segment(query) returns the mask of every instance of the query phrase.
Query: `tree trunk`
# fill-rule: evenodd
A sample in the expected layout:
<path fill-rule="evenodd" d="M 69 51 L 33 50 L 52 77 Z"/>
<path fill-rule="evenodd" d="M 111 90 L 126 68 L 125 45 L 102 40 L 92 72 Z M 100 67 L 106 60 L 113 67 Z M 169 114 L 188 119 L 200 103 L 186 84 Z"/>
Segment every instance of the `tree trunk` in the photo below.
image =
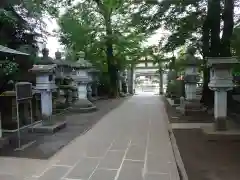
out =
<path fill-rule="evenodd" d="M 234 25 L 234 0 L 225 0 L 224 3 L 224 7 L 223 18 L 224 24 L 223 33 L 221 41 L 221 56 L 224 57 L 230 57 L 232 56 L 231 51 L 231 41 Z M 236 102 L 233 99 L 232 95 L 232 91 L 228 91 L 227 102 L 228 100 L 228 107 L 232 108 L 231 109 L 239 106 L 236 106 Z"/>
<path fill-rule="evenodd" d="M 234 23 L 234 0 L 225 0 L 224 3 L 224 7 L 223 18 L 224 24 L 223 33 L 221 41 L 221 52 L 220 52 L 222 57 L 231 57 L 231 39 L 233 31 Z"/>
<path fill-rule="evenodd" d="M 220 37 L 220 32 L 221 14 L 221 1 L 219 0 L 209 0 L 211 1 L 209 4 L 208 18 L 209 22 L 211 36 L 210 37 L 211 41 L 210 42 L 210 51 L 209 53 L 211 57 L 219 57 L 220 53 L 221 44 Z"/>
<path fill-rule="evenodd" d="M 214 101 L 214 93 L 213 91 L 209 89 L 208 84 L 210 80 L 210 69 L 206 67 L 205 67 L 203 71 L 203 87 L 202 94 L 201 103 L 202 103 L 206 106 L 210 108 L 213 107 Z"/>
<path fill-rule="evenodd" d="M 208 1 L 208 7 L 207 16 L 204 22 L 202 31 L 203 33 L 202 41 L 203 43 L 202 49 L 203 55 L 203 63 L 204 61 L 203 67 L 204 65 L 203 74 L 203 86 L 201 102 L 202 103 L 206 106 L 211 107 L 213 106 L 214 100 L 214 93 L 213 91 L 209 89 L 208 85 L 210 78 L 210 70 L 207 66 L 206 56 L 207 57 L 208 57 L 210 53 L 210 35 L 211 21 L 210 17 L 211 13 L 211 3 L 212 2 Z"/>
<path fill-rule="evenodd" d="M 111 18 L 109 17 L 105 17 L 106 29 L 107 38 L 106 45 L 106 51 L 108 67 L 108 72 L 110 80 L 110 86 L 111 92 L 110 96 L 115 97 L 119 96 L 118 95 L 118 80 L 117 67 L 115 62 L 114 61 L 113 49 L 112 34 Z"/>
<path fill-rule="evenodd" d="M 162 95 L 163 93 L 163 73 L 161 69 L 159 69 L 160 73 L 159 74 L 159 94 Z"/>
<path fill-rule="evenodd" d="M 234 10 L 234 0 L 224 0 L 224 8 L 223 19 L 224 23 L 222 39 L 220 41 L 220 34 L 221 12 L 221 4 L 220 6 L 221 1 L 219 0 L 209 0 L 208 3 L 208 9 L 207 18 L 203 26 L 203 47 L 204 59 L 209 56 L 216 57 L 222 56 L 223 57 L 230 57 L 231 55 L 231 37 L 233 32 L 234 22 L 233 16 Z M 208 86 L 210 73 L 210 69 L 208 69 L 206 65 L 206 61 L 204 60 L 205 65 L 204 72 L 204 80 L 203 95 L 201 101 L 206 105 L 212 107 L 212 106 L 214 102 L 214 92 L 209 89 Z M 231 92 L 228 92 L 228 107 L 233 106 L 233 101 Z M 210 38 L 209 35 L 209 27 L 210 29 Z M 210 41 L 210 48 L 209 45 L 209 39 Z"/>

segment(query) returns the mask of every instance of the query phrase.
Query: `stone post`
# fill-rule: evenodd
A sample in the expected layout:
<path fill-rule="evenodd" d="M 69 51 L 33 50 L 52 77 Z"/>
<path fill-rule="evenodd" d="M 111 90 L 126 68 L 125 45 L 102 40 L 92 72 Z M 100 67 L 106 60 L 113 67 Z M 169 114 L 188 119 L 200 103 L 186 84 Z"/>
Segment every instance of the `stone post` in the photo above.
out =
<path fill-rule="evenodd" d="M 51 120 L 52 112 L 52 92 L 45 90 L 43 91 L 41 91 L 41 106 L 43 125 L 47 125 L 52 124 Z"/>
<path fill-rule="evenodd" d="M 161 69 L 159 67 L 159 95 L 162 95 L 163 93 L 163 73 Z"/>
<path fill-rule="evenodd" d="M 78 99 L 87 99 L 87 92 L 88 94 L 87 89 L 87 82 L 81 81 L 83 82 L 79 82 L 78 87 Z"/>
<path fill-rule="evenodd" d="M 120 72 L 118 72 L 118 83 L 119 89 L 119 93 L 122 93 L 122 73 Z"/>
<path fill-rule="evenodd" d="M 0 111 L 0 138 L 2 138 L 2 116 Z"/>
<path fill-rule="evenodd" d="M 185 85 L 185 94 L 186 100 L 191 101 L 196 99 L 196 94 L 197 76 L 198 76 L 197 71 L 197 62 L 195 57 L 194 56 L 195 50 L 193 48 L 189 48 L 187 52 L 185 64 L 185 75 L 184 79 L 186 84 Z"/>
<path fill-rule="evenodd" d="M 132 68 L 131 68 L 129 69 L 128 70 L 128 74 L 127 72 L 128 76 L 127 80 L 128 78 L 128 90 L 130 94 L 134 94 L 133 91 L 133 73 L 134 73 Z"/>
<path fill-rule="evenodd" d="M 210 70 L 210 81 L 208 85 L 210 89 L 214 91 L 214 108 L 215 128 L 217 130 L 226 130 L 227 128 L 227 91 L 232 90 L 234 85 L 233 84 L 233 77 L 231 71 L 231 69 L 233 65 L 238 63 L 238 60 L 234 58 L 230 57 L 209 57 L 208 60 L 208 64 L 211 69 Z"/>

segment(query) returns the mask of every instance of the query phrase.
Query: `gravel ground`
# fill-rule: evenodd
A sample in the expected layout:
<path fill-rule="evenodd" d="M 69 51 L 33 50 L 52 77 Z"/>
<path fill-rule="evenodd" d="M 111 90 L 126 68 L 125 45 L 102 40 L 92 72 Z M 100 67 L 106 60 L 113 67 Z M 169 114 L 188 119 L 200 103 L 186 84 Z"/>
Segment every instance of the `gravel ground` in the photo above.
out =
<path fill-rule="evenodd" d="M 17 146 L 17 142 L 12 140 L 11 144 L 4 147 L 0 150 L 0 156 L 5 156 L 18 157 L 38 159 L 47 159 L 54 155 L 58 151 L 65 146 L 71 141 L 77 137 L 84 133 L 90 129 L 105 115 L 112 110 L 118 107 L 123 101 L 127 99 L 127 97 L 123 98 L 103 100 L 99 100 L 94 103 L 98 108 L 98 111 L 90 113 L 80 114 L 71 114 L 67 113 L 66 115 L 67 127 L 59 131 L 54 134 L 42 134 L 23 132 L 22 135 L 22 145 L 32 141 L 36 142 L 22 151 L 13 151 Z"/>
<path fill-rule="evenodd" d="M 240 174 L 240 141 L 207 141 L 204 136 L 200 129 L 174 129 L 173 132 L 174 133 L 179 150 L 185 167 L 189 178 L 189 180 L 239 180 Z M 165 100 L 167 112 L 171 123 L 177 120 L 171 120 L 171 117 L 176 115 L 173 108 Z M 180 118 L 184 121 L 184 117 Z M 189 120 L 185 120 L 186 122 Z"/>

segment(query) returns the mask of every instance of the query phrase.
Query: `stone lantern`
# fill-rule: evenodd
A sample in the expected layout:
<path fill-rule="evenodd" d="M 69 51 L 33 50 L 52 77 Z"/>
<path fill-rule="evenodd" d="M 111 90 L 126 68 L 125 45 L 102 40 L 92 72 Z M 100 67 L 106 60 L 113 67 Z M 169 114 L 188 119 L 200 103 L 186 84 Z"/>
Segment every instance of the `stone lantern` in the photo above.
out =
<path fill-rule="evenodd" d="M 211 69 L 210 70 L 210 81 L 208 85 L 210 89 L 214 91 L 214 108 L 215 128 L 217 130 L 226 130 L 227 128 L 227 91 L 232 90 L 234 86 L 233 81 L 232 71 L 231 70 L 233 66 L 234 65 L 238 63 L 238 61 L 236 58 L 228 57 L 210 57 L 206 60 L 208 60 L 208 64 Z"/>
<path fill-rule="evenodd" d="M 77 61 L 75 70 L 74 75 L 71 76 L 72 78 L 76 83 L 76 84 L 78 91 L 78 99 L 72 106 L 69 110 L 73 112 L 87 112 L 96 111 L 97 109 L 95 105 L 91 102 L 88 99 L 88 95 L 93 92 L 90 91 L 92 91 L 89 85 L 92 81 L 92 77 L 90 76 L 89 71 L 93 65 L 83 58 L 85 57 L 85 52 L 79 52 L 78 55 L 79 60 Z"/>
<path fill-rule="evenodd" d="M 88 72 L 91 67 L 91 64 L 84 59 L 85 57 L 85 53 L 81 51 L 78 54 L 79 60 L 76 62 L 79 64 L 79 68 L 77 68 L 76 73 L 77 73 L 75 79 L 78 83 L 78 98 L 81 99 L 87 99 L 88 95 L 88 91 L 87 86 L 90 81 L 91 81 L 91 77 L 90 77 Z M 74 80 L 74 77 L 73 78 Z"/>
<path fill-rule="evenodd" d="M 196 98 L 196 88 L 198 76 L 197 71 L 198 73 L 198 62 L 196 58 L 194 56 L 196 50 L 194 48 L 190 47 L 189 49 L 188 47 L 185 63 L 185 75 L 184 79 L 185 83 L 185 96 L 186 100 L 190 100 L 188 101 L 195 100 Z"/>
<path fill-rule="evenodd" d="M 38 124 L 33 127 L 33 130 L 37 132 L 55 132 L 55 130 L 60 129 L 66 125 L 66 122 L 64 122 L 58 123 L 53 121 L 52 116 L 53 105 L 52 102 L 52 92 L 56 90 L 55 79 L 54 74 L 56 67 L 55 63 L 51 65 L 34 65 L 32 69 L 28 70 L 31 72 L 35 74 L 36 74 L 36 86 L 35 88 L 36 92 L 40 93 L 41 99 L 41 109 L 42 123 Z"/>
<path fill-rule="evenodd" d="M 196 51 L 193 47 L 189 47 L 187 51 L 186 58 L 184 63 L 185 67 L 185 74 L 184 78 L 185 84 L 185 97 L 186 101 L 184 101 L 184 104 L 180 103 L 181 109 L 183 114 L 188 115 L 191 113 L 193 113 L 195 114 L 202 111 L 202 106 L 196 96 L 196 91 L 197 83 L 199 79 L 198 70 L 198 66 L 199 62 L 198 61 L 195 57 L 194 55 Z"/>

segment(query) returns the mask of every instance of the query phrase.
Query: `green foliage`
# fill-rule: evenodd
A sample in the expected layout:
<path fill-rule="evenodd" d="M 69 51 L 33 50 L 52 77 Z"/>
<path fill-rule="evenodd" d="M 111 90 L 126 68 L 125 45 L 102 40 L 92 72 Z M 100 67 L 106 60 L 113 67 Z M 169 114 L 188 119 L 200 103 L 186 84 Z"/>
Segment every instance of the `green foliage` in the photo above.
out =
<path fill-rule="evenodd" d="M 126 21 L 130 16 L 130 14 L 123 13 L 123 6 L 125 10 L 130 7 L 120 1 L 116 4 L 112 3 L 117 1 L 103 1 L 102 4 L 97 4 L 92 1 L 86 1 L 77 4 L 70 8 L 59 18 L 60 30 L 60 39 L 63 45 L 65 45 L 67 50 L 68 58 L 76 59 L 74 55 L 75 54 L 80 51 L 84 51 L 86 54 L 86 59 L 88 59 L 102 71 L 107 72 L 107 65 L 106 42 L 110 39 L 113 46 L 114 59 L 119 70 L 126 68 L 130 62 L 130 64 L 137 60 L 141 51 L 141 43 L 145 36 L 141 33 L 137 33 L 137 29 L 133 28 L 128 28 L 128 21 Z M 112 14 L 108 14 L 108 17 L 116 17 L 111 22 L 111 28 L 112 34 L 107 34 L 106 29 L 107 31 L 106 16 L 106 11 Z"/>
<path fill-rule="evenodd" d="M 132 23 L 138 26 L 143 31 L 150 33 L 154 33 L 158 29 L 163 27 L 171 32 L 171 35 L 167 39 L 167 41 L 162 50 L 166 52 L 171 52 L 182 46 L 186 44 L 193 44 L 199 47 L 200 46 L 199 41 L 202 35 L 200 35 L 203 22 L 206 15 L 206 2 L 203 0 L 188 1 L 174 0 L 171 1 L 167 0 L 161 0 L 163 1 L 158 1 L 154 3 L 144 3 L 140 6 L 139 11 L 134 14 Z"/>
<path fill-rule="evenodd" d="M 184 96 L 184 81 L 180 80 L 174 80 L 170 81 L 167 85 L 167 91 L 166 89 L 168 96 L 173 97 L 179 97 Z"/>
<path fill-rule="evenodd" d="M 14 62 L 10 61 L 4 61 L 1 65 L 0 70 L 1 68 L 0 72 L 1 76 L 7 76 L 12 75 L 18 71 L 18 64 Z"/>

